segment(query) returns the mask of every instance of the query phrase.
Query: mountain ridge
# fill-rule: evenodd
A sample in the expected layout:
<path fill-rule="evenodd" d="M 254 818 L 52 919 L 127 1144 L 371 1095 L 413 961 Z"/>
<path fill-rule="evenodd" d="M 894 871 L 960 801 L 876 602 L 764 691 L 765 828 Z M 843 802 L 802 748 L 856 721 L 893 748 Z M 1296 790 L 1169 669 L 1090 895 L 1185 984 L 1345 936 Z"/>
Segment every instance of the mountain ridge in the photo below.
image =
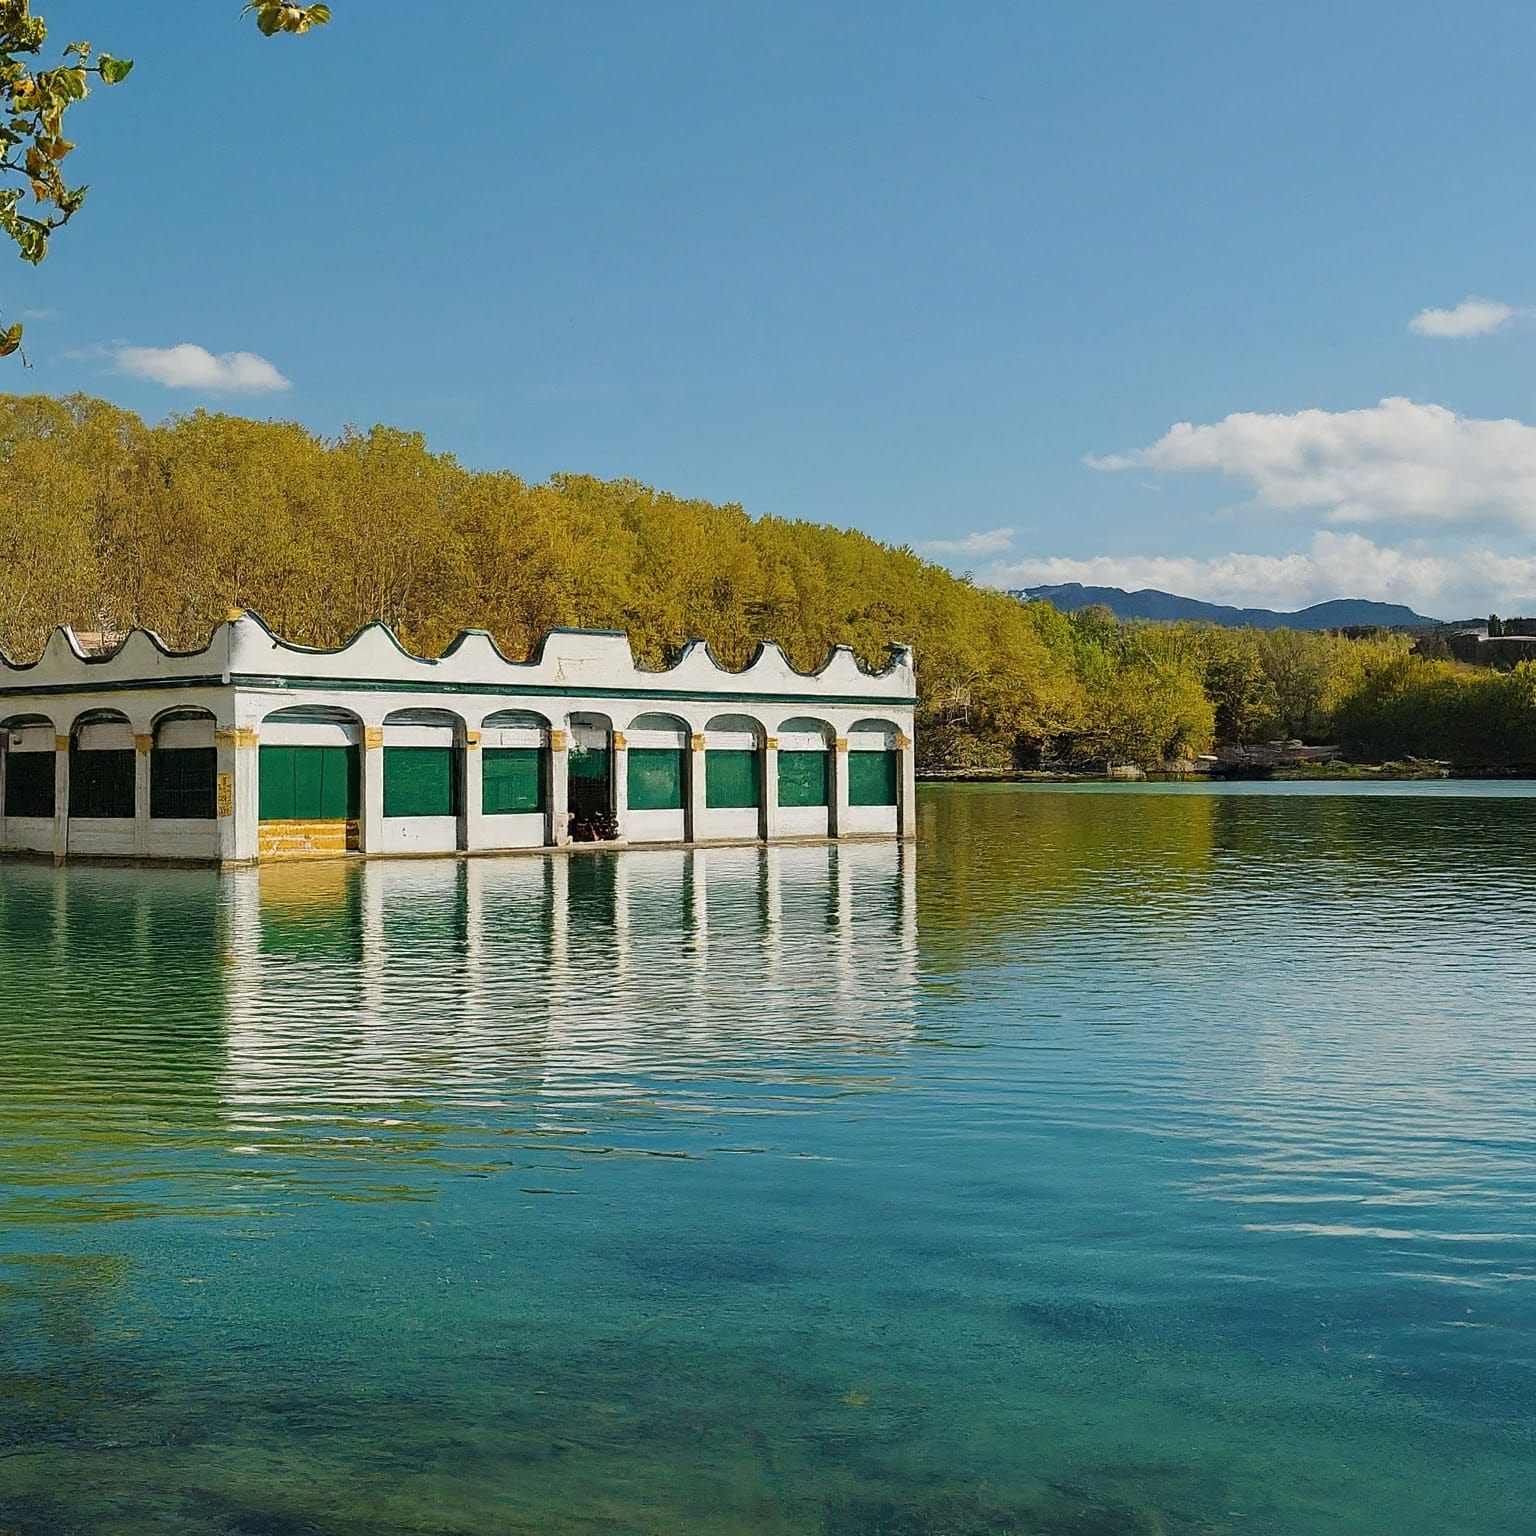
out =
<path fill-rule="evenodd" d="M 1291 612 L 1213 604 L 1148 587 L 1132 591 L 1116 587 L 1087 586 L 1074 582 L 1011 590 L 1010 594 L 1020 599 L 1045 601 L 1067 613 L 1098 604 L 1110 608 L 1119 619 L 1139 619 L 1168 622 L 1184 620 L 1214 623 L 1232 627 L 1285 628 L 1315 631 L 1357 626 L 1412 628 L 1439 625 L 1442 621 L 1418 614 L 1408 606 L 1363 599 L 1336 599 Z"/>

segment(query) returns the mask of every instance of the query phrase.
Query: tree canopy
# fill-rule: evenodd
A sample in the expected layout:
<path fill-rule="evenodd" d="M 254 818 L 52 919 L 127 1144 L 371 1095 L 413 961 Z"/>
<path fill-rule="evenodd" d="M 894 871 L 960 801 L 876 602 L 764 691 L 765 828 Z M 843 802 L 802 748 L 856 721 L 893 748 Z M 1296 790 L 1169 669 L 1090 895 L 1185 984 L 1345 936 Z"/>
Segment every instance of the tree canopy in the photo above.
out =
<path fill-rule="evenodd" d="M 178 647 L 199 646 L 232 605 L 252 609 L 291 641 L 333 647 L 370 621 L 385 621 L 416 651 L 435 656 L 462 627 L 483 627 L 516 659 L 555 625 L 625 629 L 644 664 L 668 665 L 690 638 L 705 638 L 725 665 L 743 666 L 761 638 L 778 640 L 796 667 L 814 669 L 834 644 L 849 644 L 867 666 L 884 665 L 892 641 L 915 645 L 921 696 L 920 747 L 926 766 L 964 770 L 1166 763 L 1208 750 L 1213 741 L 1338 740 L 1368 759 L 1416 754 L 1482 764 L 1536 763 L 1536 673 L 1493 674 L 1409 655 L 1409 639 L 1116 621 L 1106 608 L 1066 615 L 1043 603 L 1022 603 L 864 534 L 676 496 L 630 481 L 566 474 L 535 485 L 507 472 L 472 472 L 413 433 L 381 426 L 325 439 L 300 426 L 197 411 L 153 425 L 100 399 L 0 396 L 0 650 L 17 661 L 36 656 L 56 623 L 110 638 L 143 625 Z"/>

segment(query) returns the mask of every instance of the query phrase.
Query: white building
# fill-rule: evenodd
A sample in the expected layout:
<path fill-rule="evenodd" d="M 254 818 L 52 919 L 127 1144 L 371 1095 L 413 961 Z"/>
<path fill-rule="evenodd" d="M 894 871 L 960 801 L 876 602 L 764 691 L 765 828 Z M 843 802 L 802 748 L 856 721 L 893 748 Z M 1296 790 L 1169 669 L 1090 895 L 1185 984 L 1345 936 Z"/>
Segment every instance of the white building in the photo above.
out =
<path fill-rule="evenodd" d="M 243 864 L 292 857 L 505 851 L 562 845 L 606 831 L 631 844 L 914 835 L 913 674 L 910 648 L 897 646 L 885 671 L 871 675 L 841 646 L 814 675 L 797 672 L 774 644 L 764 644 L 741 673 L 721 669 L 705 645 L 693 642 L 670 670 L 641 669 L 621 632 L 558 630 L 547 636 L 527 663 L 508 662 L 485 632 L 464 632 L 438 660 L 410 656 L 386 626 L 371 625 L 335 652 L 283 644 L 253 615 L 234 613 L 200 652 L 172 653 L 152 633 L 136 631 L 108 656 L 87 656 L 68 629 L 56 630 L 37 663 L 16 667 L 0 658 L 0 852 Z"/>

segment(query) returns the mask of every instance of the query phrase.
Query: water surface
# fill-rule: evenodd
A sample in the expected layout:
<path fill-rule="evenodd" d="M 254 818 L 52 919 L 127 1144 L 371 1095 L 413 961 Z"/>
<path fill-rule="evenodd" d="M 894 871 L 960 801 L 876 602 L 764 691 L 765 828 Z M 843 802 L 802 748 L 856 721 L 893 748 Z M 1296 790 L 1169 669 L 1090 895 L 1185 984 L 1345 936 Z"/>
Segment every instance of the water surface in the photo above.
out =
<path fill-rule="evenodd" d="M 878 844 L 311 866 L 237 874 L 0 864 L 0 1532 L 372 1536 L 587 1532 L 975 1536 L 985 1533 L 1529 1533 L 1536 1478 L 1536 1049 L 1530 1023 L 1536 801 L 1522 785 L 960 788 L 924 791 L 917 849 Z"/>

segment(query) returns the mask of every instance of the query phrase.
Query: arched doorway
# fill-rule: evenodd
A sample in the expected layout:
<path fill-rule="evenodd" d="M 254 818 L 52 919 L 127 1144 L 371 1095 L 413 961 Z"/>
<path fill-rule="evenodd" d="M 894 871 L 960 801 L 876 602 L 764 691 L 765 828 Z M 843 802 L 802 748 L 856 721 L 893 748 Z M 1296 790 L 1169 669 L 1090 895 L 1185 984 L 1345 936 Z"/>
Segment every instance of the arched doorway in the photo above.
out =
<path fill-rule="evenodd" d="M 613 781 L 612 721 L 606 715 L 579 713 L 569 716 L 568 803 L 573 837 L 579 841 L 599 840 L 613 835 L 614 794 Z"/>

